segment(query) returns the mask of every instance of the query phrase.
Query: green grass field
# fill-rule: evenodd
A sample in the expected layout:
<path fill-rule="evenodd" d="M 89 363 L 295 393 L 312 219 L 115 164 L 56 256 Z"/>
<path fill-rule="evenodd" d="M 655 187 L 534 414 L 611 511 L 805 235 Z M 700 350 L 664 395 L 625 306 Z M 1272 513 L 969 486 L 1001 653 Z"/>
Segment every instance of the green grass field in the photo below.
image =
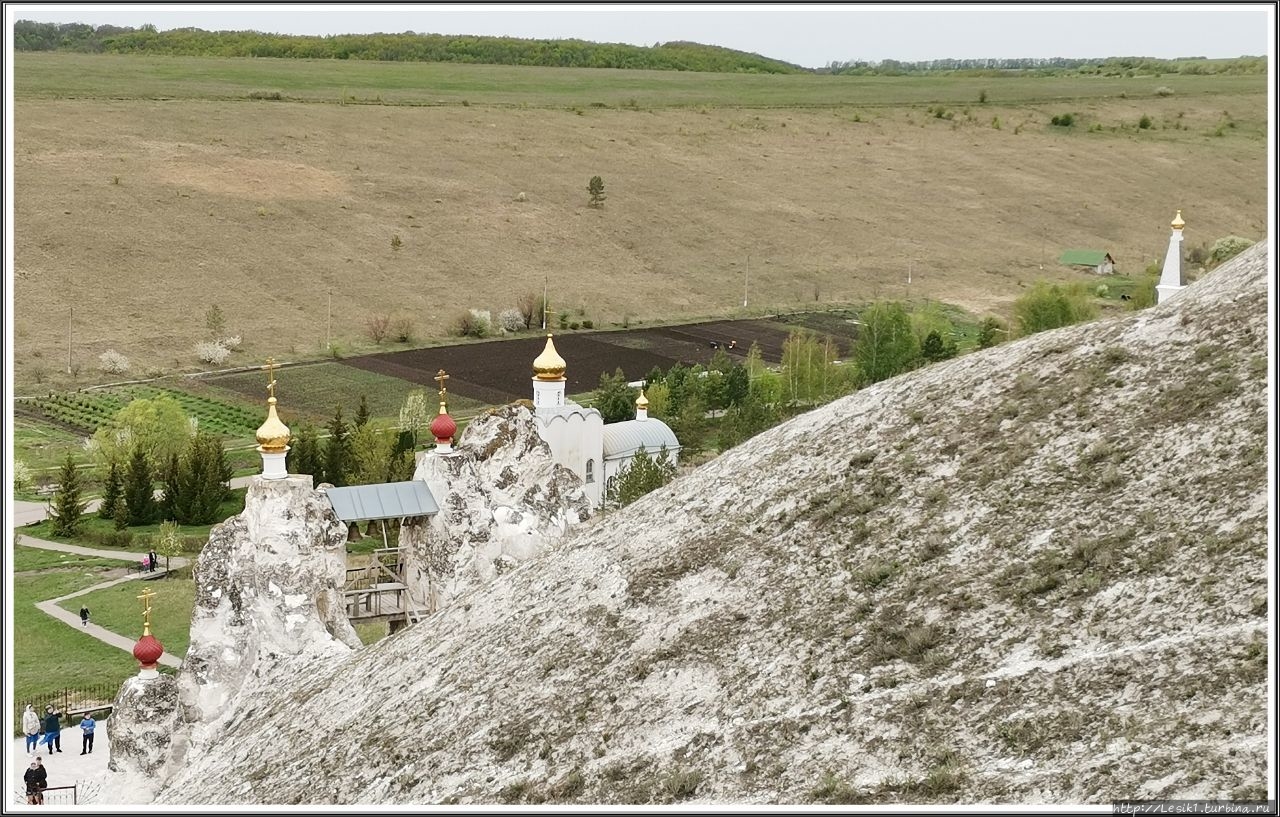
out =
<path fill-rule="evenodd" d="M 138 664 L 129 653 L 110 646 L 49 617 L 34 607 L 35 603 L 79 590 L 106 579 L 111 567 L 84 565 L 44 573 L 34 572 L 15 573 L 12 616 L 14 639 L 13 650 L 14 680 L 12 704 L 16 722 L 20 722 L 20 714 L 26 702 L 41 704 L 63 687 L 117 685 L 137 670 Z"/>
<path fill-rule="evenodd" d="M 390 62 L 53 54 L 25 52 L 15 54 L 14 93 L 16 97 L 182 99 L 244 99 L 254 92 L 279 92 L 285 99 L 314 102 L 357 102 L 400 105 L 477 104 L 503 106 L 595 108 L 744 107 L 796 107 L 958 104 L 975 102 L 985 89 L 989 103 L 1009 105 L 1124 96 L 1131 99 L 1153 96 L 1160 85 L 1176 85 L 1180 94 L 1257 92 L 1266 87 L 1265 75 L 1242 76 L 1032 77 L 1021 75 L 998 77 L 867 77 L 820 75 L 761 75 Z"/>
<path fill-rule="evenodd" d="M 152 601 L 151 631 L 171 655 L 182 657 L 187 650 L 192 609 L 194 605 L 195 585 L 190 568 L 185 568 L 162 579 L 145 583 L 156 593 Z M 87 605 L 91 612 L 91 622 L 128 638 L 140 637 L 142 629 L 142 604 L 137 598 L 144 586 L 138 582 L 128 582 L 62 602 L 58 606 L 77 614 L 82 604 Z"/>

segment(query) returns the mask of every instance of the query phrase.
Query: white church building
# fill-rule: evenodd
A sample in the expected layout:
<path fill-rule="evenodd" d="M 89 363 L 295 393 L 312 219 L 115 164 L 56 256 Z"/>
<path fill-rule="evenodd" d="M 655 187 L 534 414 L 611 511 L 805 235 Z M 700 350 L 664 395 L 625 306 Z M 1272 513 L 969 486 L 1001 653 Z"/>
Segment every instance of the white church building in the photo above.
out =
<path fill-rule="evenodd" d="M 567 363 L 556 351 L 552 335 L 548 333 L 545 348 L 533 363 L 533 401 L 538 433 L 551 449 L 553 460 L 577 474 L 584 481 L 584 489 L 594 507 L 600 507 L 605 496 L 608 480 L 624 470 L 642 447 L 648 455 L 656 457 L 665 445 L 666 457 L 673 465 L 677 463 L 680 446 L 675 434 L 663 421 L 647 417 L 648 401 L 642 391 L 636 402 L 636 419 L 606 425 L 596 408 L 585 408 L 565 398 L 565 388 Z"/>

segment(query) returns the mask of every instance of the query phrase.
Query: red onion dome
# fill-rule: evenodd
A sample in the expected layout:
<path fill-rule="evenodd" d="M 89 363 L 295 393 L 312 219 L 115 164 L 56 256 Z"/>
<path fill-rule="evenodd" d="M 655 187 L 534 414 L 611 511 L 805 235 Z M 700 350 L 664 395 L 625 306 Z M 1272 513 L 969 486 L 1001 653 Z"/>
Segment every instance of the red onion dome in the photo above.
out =
<path fill-rule="evenodd" d="M 163 654 L 163 645 L 153 636 L 147 633 L 136 643 L 133 649 L 133 655 L 140 662 L 144 668 L 153 668 L 159 660 Z"/>
<path fill-rule="evenodd" d="M 454 420 L 446 413 L 441 413 L 434 418 L 429 427 L 431 434 L 435 437 L 437 442 L 443 444 L 449 442 L 457 432 L 457 426 Z"/>

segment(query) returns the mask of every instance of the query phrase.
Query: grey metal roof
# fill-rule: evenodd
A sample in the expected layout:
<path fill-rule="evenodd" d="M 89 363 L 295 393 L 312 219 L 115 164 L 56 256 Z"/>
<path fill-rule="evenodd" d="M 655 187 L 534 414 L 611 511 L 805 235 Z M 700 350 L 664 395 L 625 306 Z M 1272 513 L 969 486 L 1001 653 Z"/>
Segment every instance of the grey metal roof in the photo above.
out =
<path fill-rule="evenodd" d="M 661 420 L 650 418 L 645 420 L 633 420 L 603 425 L 603 451 L 605 459 L 610 459 L 633 456 L 642 445 L 650 456 L 655 455 L 664 444 L 669 453 L 680 449 L 680 444 L 671 429 Z"/>
<path fill-rule="evenodd" d="M 415 480 L 403 482 L 327 488 L 327 496 L 337 516 L 345 522 L 433 515 L 439 512 L 438 505 L 424 481 Z"/>

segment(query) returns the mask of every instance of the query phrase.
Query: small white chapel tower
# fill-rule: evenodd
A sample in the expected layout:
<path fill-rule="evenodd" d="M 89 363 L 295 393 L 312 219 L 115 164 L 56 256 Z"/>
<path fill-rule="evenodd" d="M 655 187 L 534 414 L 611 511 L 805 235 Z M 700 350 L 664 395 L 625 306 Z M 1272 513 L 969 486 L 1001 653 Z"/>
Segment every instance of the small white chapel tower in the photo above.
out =
<path fill-rule="evenodd" d="M 1182 276 L 1181 263 L 1182 252 L 1181 245 L 1183 238 L 1182 232 L 1185 223 L 1181 216 L 1181 210 L 1178 210 L 1175 218 L 1171 223 L 1172 229 L 1169 244 L 1160 279 L 1157 285 L 1157 303 L 1162 303 L 1185 287 Z"/>

